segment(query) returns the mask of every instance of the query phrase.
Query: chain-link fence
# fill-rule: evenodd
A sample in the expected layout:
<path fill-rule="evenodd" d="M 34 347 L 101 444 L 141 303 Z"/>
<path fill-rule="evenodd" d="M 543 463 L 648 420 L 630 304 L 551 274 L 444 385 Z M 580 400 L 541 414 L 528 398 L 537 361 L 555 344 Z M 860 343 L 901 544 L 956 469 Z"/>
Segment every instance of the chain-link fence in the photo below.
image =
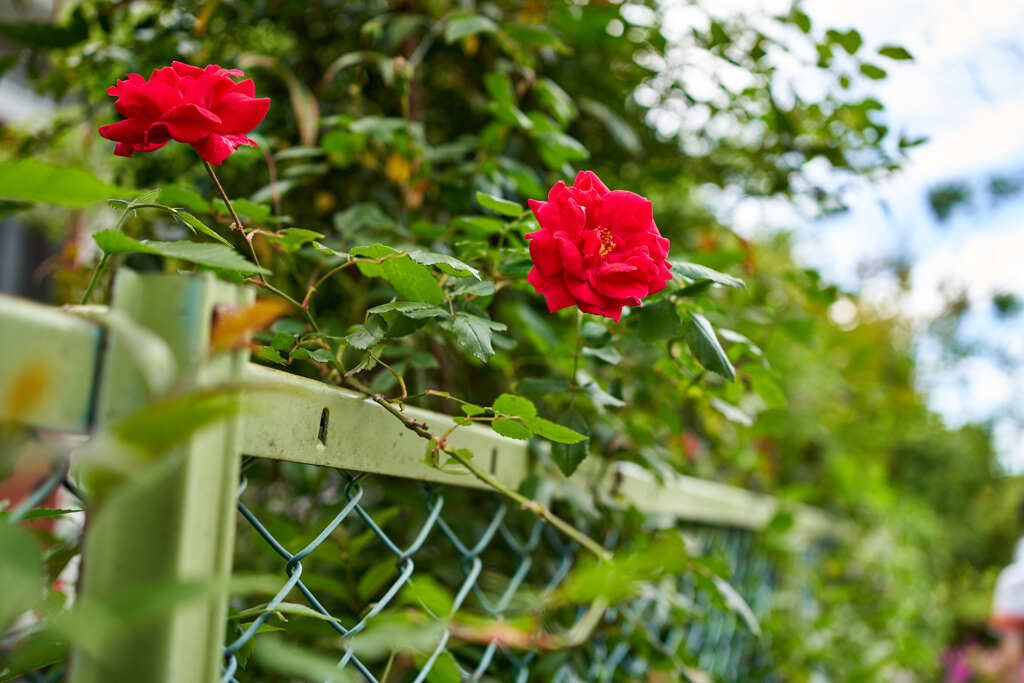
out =
<path fill-rule="evenodd" d="M 403 604 L 403 590 L 425 575 L 449 592 L 451 610 L 494 620 L 515 620 L 541 596 L 557 588 L 578 561 L 579 549 L 544 522 L 505 503 L 491 493 L 301 465 L 252 460 L 246 469 L 246 484 L 239 503 L 240 523 L 235 561 L 236 572 L 277 570 L 281 575 L 281 588 L 269 602 L 258 604 L 234 599 L 222 682 L 275 680 L 250 658 L 267 628 L 284 628 L 287 636 L 321 651 L 337 653 L 337 665 L 370 681 L 452 680 L 502 680 L 603 681 L 644 679 L 652 672 L 651 660 L 670 660 L 721 681 L 766 680 L 767 644 L 756 637 L 733 610 L 722 609 L 691 577 L 679 576 L 634 600 L 607 610 L 582 646 L 556 650 L 509 646 L 499 633 L 488 639 L 477 634 L 469 642 L 443 630 L 431 648 L 375 662 L 346 647 L 352 636 L 371 628 L 389 609 Z M 731 570 L 731 582 L 759 617 L 768 610 L 773 582 L 769 562 L 755 551 L 752 531 L 692 524 L 683 530 L 698 540 L 704 553 L 725 561 Z M 289 616 L 285 623 L 274 612 L 296 598 L 324 620 Z M 570 630 L 586 610 L 573 607 L 546 616 L 552 626 Z M 616 525 L 594 518 L 589 529 L 611 549 L 617 545 Z M 298 498 L 284 494 L 292 481 L 315 492 Z"/>

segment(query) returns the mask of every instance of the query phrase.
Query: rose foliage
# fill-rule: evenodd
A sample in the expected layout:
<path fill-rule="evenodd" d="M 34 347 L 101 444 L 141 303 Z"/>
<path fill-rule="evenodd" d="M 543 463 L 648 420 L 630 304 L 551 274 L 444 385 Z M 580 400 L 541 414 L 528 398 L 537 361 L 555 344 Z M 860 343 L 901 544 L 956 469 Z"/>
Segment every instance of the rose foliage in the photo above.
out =
<path fill-rule="evenodd" d="M 747 624 L 742 598 L 718 594 L 714 577 L 741 584 L 721 549 L 686 542 L 667 520 L 617 508 L 595 484 L 613 461 L 624 461 L 657 481 L 683 474 L 767 493 L 783 502 L 775 518 L 737 558 L 771 558 L 745 597 L 762 635 L 746 627 L 745 664 L 750 680 L 908 680 L 935 675 L 947 637 L 981 611 L 962 595 L 985 595 L 986 572 L 1007 544 L 1010 491 L 998 472 L 985 428 L 948 429 L 914 387 L 914 356 L 906 322 L 874 310 L 794 262 L 786 237 L 744 238 L 730 222 L 736 197 L 822 216 L 844 209 L 842 190 L 853 178 L 885 175 L 917 141 L 888 126 L 871 84 L 910 55 L 852 30 L 823 27 L 795 3 L 771 15 L 731 13 L 712 1 L 688 5 L 685 30 L 672 3 L 357 2 L 308 4 L 279 0 L 163 3 L 81 1 L 52 24 L 0 25 L 18 44 L 34 88 L 64 103 L 41 129 L 4 128 L 0 175 L 3 210 L 51 237 L 54 302 L 100 301 L 118 267 L 170 272 L 205 268 L 289 306 L 285 317 L 243 316 L 256 362 L 362 393 L 401 414 L 407 404 L 450 413 L 460 429 L 472 424 L 530 444 L 537 471 L 515 494 L 519 513 L 541 506 L 587 536 L 617 547 L 611 563 L 589 565 L 582 550 L 564 592 L 531 592 L 515 620 L 471 622 L 481 629 L 500 627 L 508 642 L 538 642 L 524 623 L 571 626 L 578 605 L 622 601 L 581 645 L 536 652 L 535 670 L 551 672 L 568 660 L 590 665 L 620 644 L 649 665 L 649 680 L 701 680 L 701 659 L 689 647 L 724 624 Z M 334 471 L 285 463 L 251 463 L 246 503 L 291 548 L 330 522 L 343 485 Z M 329 610 L 356 623 L 396 573 L 395 557 L 339 527 L 303 565 L 303 578 L 320 577 Z M 416 557 L 416 577 L 434 577 L 394 622 L 457 595 L 464 575 L 451 551 Z M 371 502 L 397 537 L 411 532 L 423 491 L 397 479 Z M 453 451 L 443 435 L 424 431 L 424 465 L 470 476 L 488 454 Z M 308 650 L 336 653 L 338 635 L 321 621 L 290 616 L 283 637 Z M 477 539 L 489 520 L 478 497 L 451 491 L 442 514 Z M 381 637 L 380 660 L 402 681 L 420 653 L 390 654 L 419 633 L 414 620 Z M 271 548 L 241 539 L 235 567 L 258 577 L 281 568 Z M 798 504 L 810 504 L 843 523 L 820 544 L 802 536 Z M 639 597 L 693 637 L 668 638 L 631 599 Z M 256 657 L 240 664 L 240 680 L 287 680 Z M 512 555 L 482 573 L 483 585 L 504 587 L 517 566 Z M 665 572 L 685 574 L 694 594 L 665 581 Z M 70 557 L 76 548 L 50 541 L 48 557 Z M 216 169 L 226 201 L 196 155 Z M 836 305 L 856 313 L 840 325 Z M 556 562 L 538 551 L 534 568 Z M 800 83 L 822 83 L 810 96 Z"/>

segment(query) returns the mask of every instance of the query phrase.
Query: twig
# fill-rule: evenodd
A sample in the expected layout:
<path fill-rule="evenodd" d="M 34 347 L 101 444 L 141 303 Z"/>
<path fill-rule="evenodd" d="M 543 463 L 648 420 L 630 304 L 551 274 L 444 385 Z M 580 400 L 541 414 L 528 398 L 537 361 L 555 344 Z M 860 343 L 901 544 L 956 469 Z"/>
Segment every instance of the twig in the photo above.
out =
<path fill-rule="evenodd" d="M 240 231 L 248 244 L 256 266 L 261 269 L 261 265 L 253 244 L 251 236 L 246 233 L 243 225 L 233 207 L 227 194 L 216 175 L 212 165 L 204 159 L 203 163 L 207 172 L 225 203 L 234 223 L 235 227 Z M 261 282 L 265 284 L 265 279 L 262 273 L 258 271 L 258 275 Z"/>
<path fill-rule="evenodd" d="M 465 467 L 473 476 L 516 503 L 523 509 L 533 513 L 593 553 L 602 560 L 610 560 L 612 556 L 610 552 L 593 539 L 556 515 L 540 502 L 531 499 L 508 487 L 456 450 L 445 445 L 428 428 L 426 424 L 419 422 L 405 414 L 384 397 L 352 377 L 345 377 L 345 382 L 352 388 L 370 398 L 398 419 L 407 428 L 422 438 L 438 443 L 436 448 L 453 458 Z"/>

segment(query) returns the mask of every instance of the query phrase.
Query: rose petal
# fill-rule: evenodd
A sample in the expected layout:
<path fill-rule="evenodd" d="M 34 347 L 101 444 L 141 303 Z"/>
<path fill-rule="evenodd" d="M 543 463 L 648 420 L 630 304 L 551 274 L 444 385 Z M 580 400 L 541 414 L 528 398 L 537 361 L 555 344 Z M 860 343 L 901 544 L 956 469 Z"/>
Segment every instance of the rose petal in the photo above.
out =
<path fill-rule="evenodd" d="M 654 227 L 653 214 L 653 207 L 650 201 L 632 192 L 618 190 L 607 193 L 603 198 L 601 207 L 600 224 L 611 230 L 613 234 L 646 231 L 650 230 Z"/>
<path fill-rule="evenodd" d="M 205 161 L 218 166 L 240 146 L 256 146 L 255 142 L 244 135 L 224 135 L 213 133 L 191 145 Z"/>
<path fill-rule="evenodd" d="M 219 130 L 223 120 L 214 113 L 194 103 L 183 103 L 173 108 L 162 117 L 172 138 L 181 142 L 196 142 L 205 137 L 215 130 Z"/>
<path fill-rule="evenodd" d="M 126 119 L 115 123 L 102 126 L 98 129 L 99 134 L 106 139 L 120 142 L 133 143 L 142 143 L 146 130 L 149 126 L 146 121 L 139 119 Z"/>
<path fill-rule="evenodd" d="M 544 277 L 551 277 L 558 275 L 562 270 L 562 263 L 557 243 L 550 233 L 539 231 L 530 235 L 529 250 L 535 266 Z"/>
<path fill-rule="evenodd" d="M 545 297 L 549 312 L 554 312 L 573 305 L 576 303 L 560 278 L 546 278 L 535 268 L 530 271 L 527 281 L 541 294 Z"/>
<path fill-rule="evenodd" d="M 245 134 L 251 131 L 265 118 L 270 106 L 270 98 L 253 99 L 242 94 L 230 93 L 221 100 L 216 107 L 215 111 L 222 121 L 219 131 L 223 133 Z"/>

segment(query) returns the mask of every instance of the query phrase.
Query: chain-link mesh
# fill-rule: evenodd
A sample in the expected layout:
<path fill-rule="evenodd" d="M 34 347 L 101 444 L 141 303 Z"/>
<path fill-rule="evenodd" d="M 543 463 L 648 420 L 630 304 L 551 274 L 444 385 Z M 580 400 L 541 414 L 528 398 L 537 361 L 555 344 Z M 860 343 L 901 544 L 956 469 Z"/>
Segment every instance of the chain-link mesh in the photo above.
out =
<path fill-rule="evenodd" d="M 403 605 L 403 588 L 423 574 L 450 591 L 453 611 L 501 620 L 524 613 L 538 597 L 559 586 L 576 562 L 579 549 L 544 522 L 503 502 L 496 494 L 299 465 L 255 461 L 248 471 L 249 485 L 239 501 L 240 523 L 235 562 L 236 571 L 279 571 L 284 581 L 269 603 L 256 605 L 235 599 L 221 683 L 277 679 L 248 661 L 262 629 L 284 627 L 286 636 L 322 652 L 337 652 L 337 665 L 370 681 L 451 680 L 434 672 L 439 663 L 463 680 L 619 681 L 647 677 L 654 662 L 670 662 L 708 674 L 713 680 L 766 680 L 766 644 L 755 636 L 734 611 L 716 606 L 709 591 L 683 575 L 628 603 L 608 610 L 586 642 L 578 647 L 553 651 L 504 645 L 500 634 L 487 641 L 466 642 L 445 631 L 433 647 L 399 661 L 371 662 L 345 647 L 351 637 L 367 629 L 389 609 Z M 754 535 L 746 530 L 687 524 L 684 531 L 698 539 L 705 553 L 725 560 L 732 570 L 731 582 L 759 617 L 767 611 L 772 588 L 770 564 L 753 552 Z M 297 598 L 325 620 L 292 618 L 285 624 L 272 614 L 284 604 Z M 569 629 L 586 611 L 575 607 L 546 616 L 551 628 Z M 317 494 L 296 499 L 280 495 L 289 479 L 319 486 Z M 616 546 L 615 524 L 589 529 L 609 547 Z M 266 486 L 253 486 L 253 478 L 266 478 Z M 261 544 L 273 550 L 273 556 L 258 551 Z"/>
<path fill-rule="evenodd" d="M 556 588 L 576 564 L 580 550 L 543 521 L 511 506 L 493 493 L 296 464 L 249 459 L 238 504 L 239 529 L 235 555 L 236 574 L 280 572 L 281 586 L 269 602 L 253 605 L 241 598 L 233 598 L 221 683 L 289 680 L 264 669 L 250 657 L 261 641 L 256 635 L 274 630 L 312 650 L 338 653 L 337 666 L 372 682 L 451 680 L 437 674 L 439 664 L 462 680 L 521 681 L 619 681 L 649 678 L 655 662 L 670 662 L 724 681 L 769 680 L 766 642 L 754 636 L 735 610 L 722 609 L 692 576 L 678 576 L 630 602 L 608 609 L 585 643 L 576 647 L 555 650 L 503 646 L 501 637 L 460 639 L 444 631 L 431 648 L 384 662 L 366 660 L 345 646 L 351 637 L 365 630 L 390 609 L 403 604 L 402 591 L 416 577 L 426 576 L 451 594 L 450 612 L 490 617 L 492 625 L 530 610 L 537 598 Z M 760 618 L 767 612 L 774 582 L 769 561 L 755 552 L 753 532 L 731 528 L 683 523 L 682 530 L 699 541 L 705 554 L 724 560 L 731 568 L 731 583 Z M 20 517 L 60 486 L 85 501 L 66 475 L 66 468 L 59 468 L 11 513 Z M 548 616 L 544 626 L 565 631 L 580 620 L 585 608 L 561 608 Z M 617 546 L 620 520 L 587 529 L 611 549 Z M 23 675 L 34 683 L 62 681 L 65 667 L 59 665 Z M 310 610 L 291 617 L 297 603 Z"/>

